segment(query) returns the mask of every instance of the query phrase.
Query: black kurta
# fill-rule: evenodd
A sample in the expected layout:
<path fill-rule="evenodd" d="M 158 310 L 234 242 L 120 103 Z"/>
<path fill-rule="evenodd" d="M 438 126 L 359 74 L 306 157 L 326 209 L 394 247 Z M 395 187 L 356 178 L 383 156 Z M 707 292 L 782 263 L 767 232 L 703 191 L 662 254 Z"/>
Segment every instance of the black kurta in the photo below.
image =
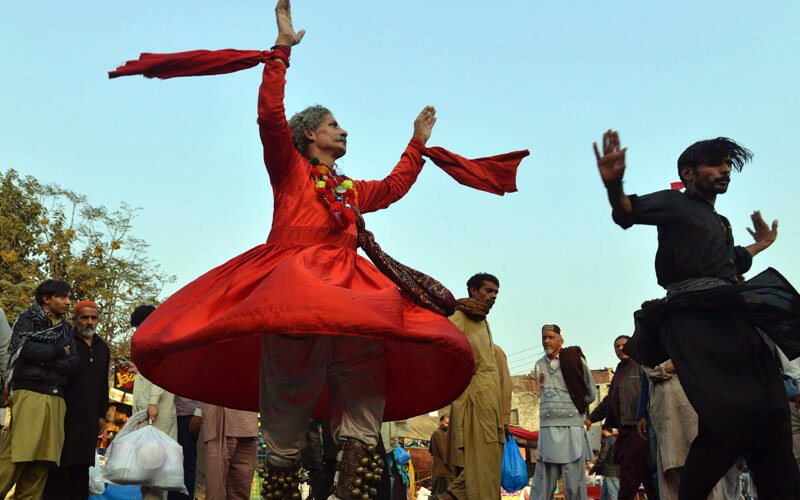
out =
<path fill-rule="evenodd" d="M 752 256 L 744 247 L 735 246 L 729 221 L 715 211 L 713 206 L 695 193 L 666 190 L 641 196 L 633 195 L 629 197 L 633 206 L 632 223 L 658 226 L 658 244 L 655 263 L 658 284 L 666 288 L 669 284 L 686 279 L 716 277 L 735 284 L 737 275 L 743 274 L 751 268 Z M 623 228 L 631 226 L 615 219 Z"/>
<path fill-rule="evenodd" d="M 108 346 L 98 335 L 94 335 L 91 347 L 75 332 L 80 360 L 78 371 L 70 378 L 66 396 L 65 439 L 61 459 L 61 467 L 67 467 L 77 465 L 94 465 L 96 444 L 99 431 L 99 418 L 105 418 L 108 407 L 108 383 L 110 360 L 110 352 Z"/>
<path fill-rule="evenodd" d="M 754 326 L 758 325 L 788 346 L 795 345 L 800 331 L 798 321 L 800 310 L 797 293 L 778 273 L 771 269 L 756 277 L 753 283 L 738 284 L 738 276 L 750 268 L 753 259 L 746 249 L 734 246 L 730 225 L 708 202 L 692 192 L 662 191 L 639 197 L 631 196 L 633 211 L 630 223 L 658 226 L 659 245 L 656 257 L 656 271 L 659 283 L 674 294 L 634 314 L 638 329 L 624 351 L 648 367 L 671 358 L 687 396 L 698 415 L 698 434 L 689 451 L 680 488 L 680 498 L 705 498 L 716 483 L 741 455 L 745 457 L 760 495 L 766 498 L 800 498 L 800 478 L 792 453 L 788 411 L 777 362 Z M 722 281 L 703 290 L 676 292 L 677 281 L 714 278 Z M 632 225 L 614 218 L 623 228 Z"/>

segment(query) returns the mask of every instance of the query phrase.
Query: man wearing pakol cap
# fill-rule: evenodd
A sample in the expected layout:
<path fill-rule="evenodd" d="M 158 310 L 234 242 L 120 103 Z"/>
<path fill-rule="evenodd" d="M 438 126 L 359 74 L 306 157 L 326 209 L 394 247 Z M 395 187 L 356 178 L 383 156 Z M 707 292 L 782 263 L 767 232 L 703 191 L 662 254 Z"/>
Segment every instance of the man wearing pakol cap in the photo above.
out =
<path fill-rule="evenodd" d="M 491 274 L 479 273 L 470 278 L 467 283 L 469 298 L 459 300 L 461 308 L 449 318 L 466 336 L 472 348 L 476 364 L 476 370 L 467 389 L 452 404 L 443 460 L 445 464 L 455 470 L 456 477 L 445 492 L 435 498 L 450 500 L 483 500 L 498 499 L 500 495 L 500 484 L 502 449 L 505 439 L 501 393 L 501 380 L 491 332 L 486 318 L 499 292 L 499 280 Z"/>
<path fill-rule="evenodd" d="M 530 498 L 537 500 L 549 500 L 553 498 L 558 479 L 563 476 L 565 500 L 587 500 L 586 472 L 585 463 L 594 457 L 583 422 L 590 403 L 595 399 L 596 389 L 592 376 L 580 347 L 574 346 L 562 349 L 563 341 L 560 326 L 546 323 L 542 328 L 542 344 L 546 354 L 534 365 L 534 374 L 538 385 L 540 402 L 540 429 L 537 460 Z"/>
<path fill-rule="evenodd" d="M 99 305 L 90 300 L 82 300 L 75 305 L 73 316 L 73 333 L 76 339 L 77 350 L 79 357 L 78 369 L 70 378 L 65 397 L 66 405 L 66 414 L 64 422 L 65 439 L 59 466 L 51 470 L 48 476 L 45 492 L 45 498 L 54 500 L 69 499 L 86 499 L 89 495 L 89 468 L 94 465 L 98 434 L 106 427 L 105 417 L 108 407 L 108 380 L 110 357 L 110 351 L 108 345 L 96 332 L 100 311 Z"/>
<path fill-rule="evenodd" d="M 71 303 L 72 288 L 65 281 L 47 280 L 36 288 L 34 305 L 19 315 L 12 329 L 9 366 L 6 373 L 11 400 L 11 425 L 5 442 L 0 450 L 0 498 L 4 498 L 16 482 L 15 499 L 41 498 L 52 463 L 59 464 L 64 440 L 64 419 L 66 408 L 64 397 L 70 376 L 77 370 L 79 360 L 76 343 L 70 326 L 65 317 Z"/>

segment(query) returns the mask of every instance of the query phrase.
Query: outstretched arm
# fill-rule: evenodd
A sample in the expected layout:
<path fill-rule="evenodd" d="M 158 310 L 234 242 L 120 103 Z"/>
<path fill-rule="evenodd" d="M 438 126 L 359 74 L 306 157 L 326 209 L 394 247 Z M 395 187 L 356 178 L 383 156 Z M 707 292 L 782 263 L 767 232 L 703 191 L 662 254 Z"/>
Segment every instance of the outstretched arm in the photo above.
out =
<path fill-rule="evenodd" d="M 625 155 L 627 148 L 620 148 L 619 135 L 617 131 L 609 130 L 603 134 L 603 155 L 601 156 L 596 141 L 593 145 L 599 172 L 607 191 L 608 198 L 617 221 L 623 223 L 629 222 L 633 212 L 633 208 L 629 198 L 624 193 L 622 184 L 625 168 Z"/>
<path fill-rule="evenodd" d="M 771 228 L 766 224 L 759 210 L 755 210 L 751 216 L 753 224 L 753 229 L 746 228 L 756 242 L 744 248 L 753 256 L 756 255 L 770 246 L 776 240 L 778 231 L 778 220 L 773 220 Z"/>
<path fill-rule="evenodd" d="M 258 109 L 258 121 L 260 135 L 264 150 L 264 160 L 273 186 L 277 186 L 284 178 L 298 153 L 294 147 L 291 132 L 286 117 L 284 105 L 284 97 L 286 62 L 277 56 L 265 64 L 262 82 L 259 90 Z M 291 47 L 300 43 L 305 33 L 304 30 L 294 31 L 291 16 L 290 0 L 278 0 L 275 10 L 278 33 L 275 45 Z"/>
<path fill-rule="evenodd" d="M 419 149 L 409 144 L 397 165 L 387 177 L 382 180 L 361 181 L 356 184 L 359 192 L 359 208 L 362 213 L 370 212 L 385 208 L 400 199 L 410 190 L 423 166 L 424 160 Z M 414 121 L 414 128 L 412 143 L 416 142 L 418 146 L 424 146 L 431 134 L 436 121 L 436 109 L 431 106 L 425 106 Z"/>

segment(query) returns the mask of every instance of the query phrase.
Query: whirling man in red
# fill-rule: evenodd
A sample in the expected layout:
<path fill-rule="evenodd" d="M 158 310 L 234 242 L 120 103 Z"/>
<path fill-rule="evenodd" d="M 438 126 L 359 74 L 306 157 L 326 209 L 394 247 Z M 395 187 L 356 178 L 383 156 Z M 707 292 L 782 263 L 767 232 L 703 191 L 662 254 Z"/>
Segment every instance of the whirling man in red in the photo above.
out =
<path fill-rule="evenodd" d="M 297 475 L 301 450 L 305 447 L 307 423 L 312 416 L 329 419 L 341 448 L 333 498 L 374 498 L 383 463 L 374 450 L 381 422 L 409 417 L 443 407 L 458 396 L 469 382 L 475 364 L 469 344 L 463 335 L 446 317 L 459 307 L 448 290 L 432 278 L 404 266 L 381 251 L 360 214 L 384 209 L 405 195 L 417 179 L 426 155 L 462 184 L 497 194 L 515 191 L 516 168 L 527 150 L 471 161 L 442 149 L 425 147 L 437 118 L 435 108 L 426 105 L 415 121 L 412 138 L 389 177 L 376 181 L 356 181 L 344 175 L 334 163 L 346 153 L 348 136 L 328 109 L 315 105 L 286 120 L 283 102 L 285 81 L 291 49 L 301 41 L 305 32 L 293 29 L 289 0 L 279 0 L 276 9 L 278 36 L 272 51 L 197 51 L 175 54 L 146 54 L 111 73 L 111 77 L 135 74 L 161 78 L 225 73 L 265 63 L 258 105 L 258 120 L 265 161 L 275 199 L 272 229 L 266 242 L 207 273 L 174 294 L 141 326 L 133 340 L 132 356 L 145 375 L 174 393 L 233 408 L 254 409 L 257 393 L 268 451 L 263 494 L 265 498 L 299 498 Z M 355 253 L 360 246 L 376 265 Z"/>

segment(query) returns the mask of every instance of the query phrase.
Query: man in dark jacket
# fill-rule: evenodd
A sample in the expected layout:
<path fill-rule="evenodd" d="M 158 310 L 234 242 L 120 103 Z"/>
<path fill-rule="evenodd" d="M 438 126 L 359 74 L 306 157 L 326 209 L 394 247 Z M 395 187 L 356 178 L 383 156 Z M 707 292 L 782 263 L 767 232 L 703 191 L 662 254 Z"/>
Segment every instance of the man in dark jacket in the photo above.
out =
<path fill-rule="evenodd" d="M 618 496 L 619 486 L 620 467 L 614 460 L 613 453 L 616 440 L 612 428 L 604 426 L 602 433 L 602 442 L 598 457 L 589 474 L 598 474 L 603 476 L 603 481 L 601 495 L 601 500 L 617 500 Z"/>
<path fill-rule="evenodd" d="M 4 498 L 12 485 L 16 484 L 15 498 L 41 498 L 51 463 L 59 464 L 64 440 L 64 417 L 66 410 L 64 397 L 69 378 L 77 369 L 79 360 L 76 343 L 69 324 L 64 317 L 71 303 L 71 287 L 63 281 L 48 280 L 38 286 L 35 292 L 36 303 L 18 317 L 12 330 L 8 376 L 10 385 L 12 416 L 10 429 L 0 454 L 0 498 Z"/>
<path fill-rule="evenodd" d="M 439 418 L 439 427 L 431 434 L 429 450 L 432 456 L 432 495 L 436 495 L 445 493 L 454 477 L 453 471 L 443 462 L 443 454 L 446 443 L 446 435 L 449 424 L 449 416 L 444 415 Z"/>
<path fill-rule="evenodd" d="M 45 498 L 54 500 L 73 499 L 85 500 L 89 495 L 89 467 L 94 465 L 98 433 L 107 426 L 105 418 L 108 407 L 108 380 L 110 357 L 110 351 L 107 345 L 96 332 L 99 315 L 99 307 L 94 301 L 84 300 L 75 305 L 73 333 L 77 339 L 77 349 L 80 359 L 77 372 L 71 376 L 65 398 L 66 402 L 66 415 L 64 423 L 65 438 L 60 465 L 49 472 L 45 492 Z"/>
<path fill-rule="evenodd" d="M 640 365 L 622 351 L 630 338 L 625 334 L 614 340 L 615 353 L 620 360 L 612 380 L 609 393 L 589 416 L 586 422 L 587 428 L 594 422 L 605 420 L 605 426 L 617 428 L 620 433 L 614 447 L 614 462 L 620 465 L 620 479 L 619 500 L 631 500 L 635 497 L 640 484 L 644 484 L 648 499 L 658 500 L 658 495 L 653 479 L 648 442 L 637 433 L 637 414 L 641 385 L 640 375 L 642 370 Z"/>

